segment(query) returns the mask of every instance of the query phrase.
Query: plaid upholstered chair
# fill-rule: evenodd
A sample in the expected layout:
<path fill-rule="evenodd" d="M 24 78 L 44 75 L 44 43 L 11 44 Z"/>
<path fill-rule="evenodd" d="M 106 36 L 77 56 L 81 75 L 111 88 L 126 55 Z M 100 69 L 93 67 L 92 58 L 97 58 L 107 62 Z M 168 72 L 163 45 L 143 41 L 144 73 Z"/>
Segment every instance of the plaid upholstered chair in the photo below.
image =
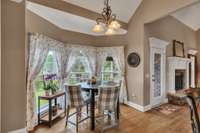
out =
<path fill-rule="evenodd" d="M 76 126 L 76 132 L 78 132 L 78 127 L 79 123 L 80 123 L 89 118 L 88 115 L 88 114 L 82 112 L 82 108 L 87 105 L 86 101 L 87 100 L 83 98 L 82 95 L 81 89 L 79 85 L 65 85 L 65 87 L 67 95 L 68 104 L 67 108 L 66 125 L 67 127 L 68 122 L 71 124 Z M 74 115 L 76 115 L 76 123 L 73 122 L 68 119 Z M 70 109 L 73 109 L 71 108 L 75 108 L 76 111 L 75 112 L 71 114 L 69 113 Z M 82 114 L 85 115 L 85 118 L 81 119 Z"/>
<path fill-rule="evenodd" d="M 119 121 L 117 117 L 117 106 L 119 95 L 119 90 L 120 92 L 119 86 L 101 86 L 99 90 L 99 97 L 98 104 L 99 116 L 97 116 L 96 121 L 101 127 L 101 131 L 102 133 L 106 130 L 110 128 L 117 127 L 119 125 Z M 113 120 L 115 121 L 109 124 L 107 123 L 108 122 L 111 121 L 112 117 L 113 115 Z M 108 121 L 106 122 L 105 123 L 105 120 L 106 116 Z"/>
<path fill-rule="evenodd" d="M 193 133 L 200 133 L 200 126 L 199 115 L 197 109 L 196 102 L 195 104 L 195 99 L 191 96 L 187 95 L 189 96 L 186 96 L 186 100 L 189 106 L 190 112 L 191 125 L 192 127 Z"/>

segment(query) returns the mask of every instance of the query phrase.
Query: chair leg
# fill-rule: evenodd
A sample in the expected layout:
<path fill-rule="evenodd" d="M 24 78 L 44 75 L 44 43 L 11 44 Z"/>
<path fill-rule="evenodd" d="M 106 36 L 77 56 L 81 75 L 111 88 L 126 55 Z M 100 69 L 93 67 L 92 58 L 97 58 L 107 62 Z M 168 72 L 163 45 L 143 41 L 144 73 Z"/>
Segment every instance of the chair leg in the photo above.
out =
<path fill-rule="evenodd" d="M 101 127 L 101 133 L 104 133 L 104 110 L 102 113 L 101 111 L 102 119 L 100 123 Z"/>
<path fill-rule="evenodd" d="M 66 125 L 65 126 L 67 127 L 69 115 L 70 107 L 68 105 L 67 109 L 66 120 Z"/>
<path fill-rule="evenodd" d="M 82 113 L 82 108 L 79 108 L 78 111 L 78 115 L 80 119 L 82 118 L 82 114 L 81 111 Z"/>
<path fill-rule="evenodd" d="M 79 113 L 80 111 L 79 110 L 81 109 L 77 108 L 76 111 L 77 111 L 76 118 L 76 132 L 78 132 L 78 128 L 79 120 Z"/>
<path fill-rule="evenodd" d="M 117 127 L 119 127 L 119 121 L 117 112 L 114 112 L 115 120 L 116 125 L 117 123 Z"/>
<path fill-rule="evenodd" d="M 112 115 L 110 110 L 109 112 L 108 110 L 108 121 L 111 122 L 111 116 L 112 118 L 111 114 Z"/>
<path fill-rule="evenodd" d="M 89 104 L 87 104 L 86 107 L 87 117 L 89 113 Z"/>

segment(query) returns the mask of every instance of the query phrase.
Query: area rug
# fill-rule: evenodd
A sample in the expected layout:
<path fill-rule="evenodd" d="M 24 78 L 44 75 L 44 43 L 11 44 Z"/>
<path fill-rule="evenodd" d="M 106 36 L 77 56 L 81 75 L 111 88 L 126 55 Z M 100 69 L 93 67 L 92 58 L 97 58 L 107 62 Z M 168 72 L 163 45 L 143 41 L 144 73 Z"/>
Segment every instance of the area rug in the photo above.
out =
<path fill-rule="evenodd" d="M 163 105 L 162 105 L 153 109 L 154 110 L 166 115 L 169 115 L 180 110 L 181 108 L 181 106 L 179 106 L 171 104 L 165 104 Z"/>

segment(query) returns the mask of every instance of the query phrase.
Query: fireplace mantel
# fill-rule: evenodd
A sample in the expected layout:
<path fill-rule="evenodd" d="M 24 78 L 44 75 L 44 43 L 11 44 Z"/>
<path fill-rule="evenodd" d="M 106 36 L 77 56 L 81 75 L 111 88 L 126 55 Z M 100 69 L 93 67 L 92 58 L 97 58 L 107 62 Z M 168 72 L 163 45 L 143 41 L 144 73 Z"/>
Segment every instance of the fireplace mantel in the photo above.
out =
<path fill-rule="evenodd" d="M 168 58 L 168 63 L 174 63 L 172 62 L 177 63 L 177 62 L 184 63 L 190 63 L 191 61 L 191 60 L 187 58 L 177 57 L 168 57 L 167 60 Z"/>
<path fill-rule="evenodd" d="M 189 64 L 191 61 L 191 60 L 187 58 L 175 57 L 169 57 L 167 58 L 168 68 L 167 72 L 168 74 L 168 79 L 167 83 L 168 81 L 167 85 L 169 86 L 167 86 L 169 90 L 168 92 L 172 93 L 176 93 L 175 86 L 175 70 L 184 70 L 186 71 L 185 78 L 186 83 L 185 84 L 184 88 L 188 88 L 189 86 Z"/>

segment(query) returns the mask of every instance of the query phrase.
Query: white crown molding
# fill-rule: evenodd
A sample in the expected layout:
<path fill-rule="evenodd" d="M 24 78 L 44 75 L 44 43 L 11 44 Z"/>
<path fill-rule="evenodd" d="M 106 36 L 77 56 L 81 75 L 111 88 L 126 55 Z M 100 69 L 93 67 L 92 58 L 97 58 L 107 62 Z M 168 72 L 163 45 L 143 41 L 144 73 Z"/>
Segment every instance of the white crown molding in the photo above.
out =
<path fill-rule="evenodd" d="M 19 3 L 23 2 L 23 0 L 9 0 L 13 2 Z"/>
<path fill-rule="evenodd" d="M 165 41 L 159 39 L 154 37 L 150 37 L 149 39 L 150 45 L 150 47 L 161 48 L 166 48 L 167 46 L 168 44 L 169 46 L 169 42 Z"/>

